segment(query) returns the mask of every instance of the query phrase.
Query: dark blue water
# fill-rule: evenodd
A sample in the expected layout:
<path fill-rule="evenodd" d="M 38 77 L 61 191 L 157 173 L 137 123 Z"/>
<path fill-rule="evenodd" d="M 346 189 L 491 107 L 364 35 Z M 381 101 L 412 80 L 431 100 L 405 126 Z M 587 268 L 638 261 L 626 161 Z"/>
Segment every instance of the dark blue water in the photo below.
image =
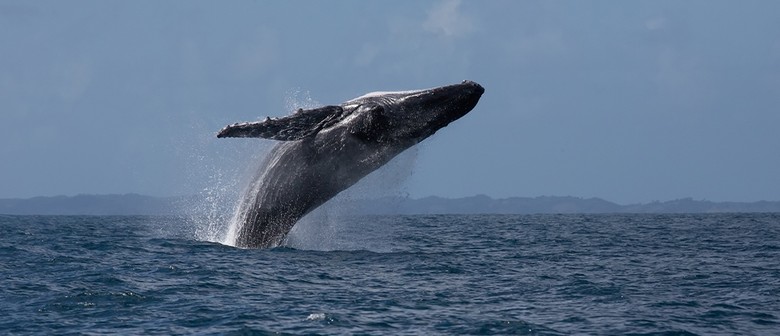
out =
<path fill-rule="evenodd" d="M 363 217 L 329 222 L 294 231 L 286 247 L 267 250 L 245 250 L 198 240 L 198 230 L 190 220 L 158 217 L 36 217 L 0 216 L 0 330 L 4 334 L 357 334 L 534 334 L 770 335 L 780 335 L 780 214 L 728 214 L 720 215 L 553 215 L 417 216 Z"/>

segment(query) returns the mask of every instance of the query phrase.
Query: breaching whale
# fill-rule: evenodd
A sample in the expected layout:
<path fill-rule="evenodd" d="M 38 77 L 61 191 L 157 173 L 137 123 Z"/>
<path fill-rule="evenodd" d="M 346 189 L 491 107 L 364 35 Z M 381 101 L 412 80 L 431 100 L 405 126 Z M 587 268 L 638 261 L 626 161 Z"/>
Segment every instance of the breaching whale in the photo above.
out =
<path fill-rule="evenodd" d="M 298 220 L 384 164 L 406 149 L 420 142 L 472 110 L 484 92 L 484 88 L 475 82 L 466 80 L 459 84 L 420 90 L 396 92 L 375 92 L 335 105 L 297 111 L 291 115 L 279 118 L 267 118 L 263 121 L 232 124 L 222 129 L 216 137 L 256 137 L 281 141 L 270 152 L 251 185 L 247 189 L 235 216 L 238 223 L 234 244 L 239 247 L 258 248 L 278 246 Z"/>

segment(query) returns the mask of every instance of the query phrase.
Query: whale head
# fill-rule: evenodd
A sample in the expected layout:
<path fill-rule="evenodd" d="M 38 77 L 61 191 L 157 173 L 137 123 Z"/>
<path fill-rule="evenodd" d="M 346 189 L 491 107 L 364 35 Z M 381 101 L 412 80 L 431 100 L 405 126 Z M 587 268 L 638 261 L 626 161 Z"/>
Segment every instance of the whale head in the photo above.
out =
<path fill-rule="evenodd" d="M 360 120 L 346 120 L 352 123 L 352 134 L 366 139 L 380 142 L 391 141 L 408 141 L 419 142 L 466 114 L 475 107 L 484 91 L 483 87 L 475 82 L 466 80 L 458 84 L 420 90 L 395 92 L 373 92 L 349 101 L 343 104 L 345 110 L 352 110 L 353 118 Z"/>

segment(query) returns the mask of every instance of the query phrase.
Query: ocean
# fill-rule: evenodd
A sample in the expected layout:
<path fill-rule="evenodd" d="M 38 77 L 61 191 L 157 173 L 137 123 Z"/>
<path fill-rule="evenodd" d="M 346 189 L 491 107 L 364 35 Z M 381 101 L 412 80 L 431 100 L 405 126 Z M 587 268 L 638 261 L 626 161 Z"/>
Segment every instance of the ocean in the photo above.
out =
<path fill-rule="evenodd" d="M 294 229 L 285 246 L 271 249 L 239 249 L 208 240 L 215 228 L 185 217 L 0 216 L 0 280 L 0 333 L 8 335 L 129 334 L 189 334 L 246 335 L 291 334 L 444 335 L 573 335 L 780 335 L 780 214 L 720 214 L 656 215 L 607 214 L 601 215 L 496 215 L 362 216 L 314 220 Z"/>

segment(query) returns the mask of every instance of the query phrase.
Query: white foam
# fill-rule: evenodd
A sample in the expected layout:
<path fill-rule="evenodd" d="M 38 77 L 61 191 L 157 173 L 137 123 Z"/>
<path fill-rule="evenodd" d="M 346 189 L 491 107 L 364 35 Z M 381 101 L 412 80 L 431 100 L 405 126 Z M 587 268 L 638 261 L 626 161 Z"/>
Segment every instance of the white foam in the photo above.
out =
<path fill-rule="evenodd" d="M 314 321 L 323 320 L 326 318 L 326 314 L 324 313 L 313 313 L 307 316 L 306 320 Z"/>

